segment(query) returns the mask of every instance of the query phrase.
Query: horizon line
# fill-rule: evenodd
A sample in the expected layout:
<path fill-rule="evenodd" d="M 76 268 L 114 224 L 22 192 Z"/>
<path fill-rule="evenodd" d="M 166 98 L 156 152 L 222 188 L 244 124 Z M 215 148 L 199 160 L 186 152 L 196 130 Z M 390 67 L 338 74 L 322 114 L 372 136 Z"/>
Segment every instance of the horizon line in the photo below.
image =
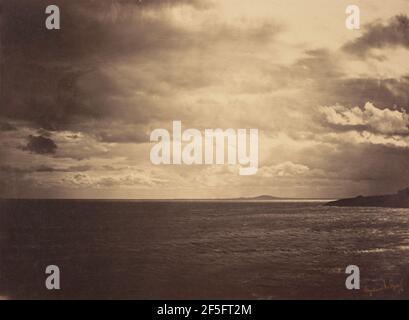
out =
<path fill-rule="evenodd" d="M 109 200 L 125 200 L 148 201 L 261 201 L 259 202 L 266 201 L 295 200 L 334 200 L 342 198 L 328 197 L 330 198 L 322 197 L 272 197 L 272 199 L 257 199 L 257 197 L 248 197 L 226 198 L 60 198 L 55 197 L 43 198 L 38 197 L 26 198 L 28 197 L 4 198 L 0 197 L 0 200 Z"/>

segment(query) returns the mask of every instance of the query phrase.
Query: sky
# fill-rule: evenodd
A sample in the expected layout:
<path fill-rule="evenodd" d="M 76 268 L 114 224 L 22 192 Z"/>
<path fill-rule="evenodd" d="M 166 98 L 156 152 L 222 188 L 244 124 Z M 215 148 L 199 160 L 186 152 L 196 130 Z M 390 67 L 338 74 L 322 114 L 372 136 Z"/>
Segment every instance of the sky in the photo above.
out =
<path fill-rule="evenodd" d="M 345 10 L 351 1 L 303 0 L 217 0 L 53 0 L 2 0 L 0 27 L 0 198 L 226 198 L 267 194 L 283 197 L 335 198 L 359 195 L 391 193 L 409 185 L 409 117 L 406 110 L 409 106 L 409 0 L 378 1 L 370 0 L 354 1 L 361 13 L 360 30 L 350 30 L 345 27 Z M 153 165 L 149 157 L 151 148 L 150 133 L 157 128 L 171 128 L 173 120 L 181 120 L 183 129 L 228 128 L 255 128 L 259 130 L 259 169 L 255 175 L 240 176 L 235 165 Z M 61 30 L 45 29 L 45 9 L 51 3 L 60 7 Z"/>

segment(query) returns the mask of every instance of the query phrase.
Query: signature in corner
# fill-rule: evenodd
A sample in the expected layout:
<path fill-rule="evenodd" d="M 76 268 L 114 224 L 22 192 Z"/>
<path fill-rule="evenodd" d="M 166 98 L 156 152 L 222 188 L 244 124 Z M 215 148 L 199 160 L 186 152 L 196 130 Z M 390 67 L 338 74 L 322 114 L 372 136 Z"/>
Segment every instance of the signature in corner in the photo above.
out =
<path fill-rule="evenodd" d="M 378 293 L 391 290 L 392 291 L 397 293 L 400 294 L 404 291 L 403 280 L 400 280 L 400 282 L 394 282 L 390 280 L 386 280 L 382 279 L 382 280 L 376 282 L 380 282 L 379 286 L 371 287 L 365 286 L 364 288 L 364 292 L 368 294 L 371 298 L 375 293 Z"/>

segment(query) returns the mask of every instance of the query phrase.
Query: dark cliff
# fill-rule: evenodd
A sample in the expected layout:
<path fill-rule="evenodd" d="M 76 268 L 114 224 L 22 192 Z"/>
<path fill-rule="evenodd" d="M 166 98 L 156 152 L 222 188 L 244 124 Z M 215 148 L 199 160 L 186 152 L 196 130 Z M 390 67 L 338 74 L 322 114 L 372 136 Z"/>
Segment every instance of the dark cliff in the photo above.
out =
<path fill-rule="evenodd" d="M 371 196 L 359 196 L 354 198 L 342 199 L 330 202 L 325 205 L 331 206 L 350 207 L 350 206 L 357 207 L 380 207 L 403 208 L 409 208 L 409 188 L 407 188 L 397 192 L 396 194 L 385 195 Z"/>

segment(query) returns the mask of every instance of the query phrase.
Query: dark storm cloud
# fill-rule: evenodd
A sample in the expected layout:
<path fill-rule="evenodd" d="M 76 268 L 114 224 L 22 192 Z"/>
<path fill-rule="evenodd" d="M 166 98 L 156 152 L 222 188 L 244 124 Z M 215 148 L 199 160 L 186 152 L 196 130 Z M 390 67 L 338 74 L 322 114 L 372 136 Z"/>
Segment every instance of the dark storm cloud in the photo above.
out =
<path fill-rule="evenodd" d="M 145 8 L 160 11 L 163 7 L 181 4 L 191 4 L 200 9 L 199 1 L 167 1 L 151 0 L 137 1 L 105 0 L 99 1 L 85 0 L 79 5 L 73 1 L 59 0 L 52 2 L 61 8 L 61 30 L 47 30 L 44 25 L 45 19 L 45 9 L 50 3 L 44 0 L 34 1 L 23 0 L 17 1 L 6 0 L 3 4 L 3 11 L 1 25 L 2 35 L 1 62 L 2 66 L 1 115 L 11 118 L 27 120 L 50 130 L 58 130 L 85 118 L 100 118 L 111 112 L 114 106 L 94 105 L 88 94 L 78 84 L 79 80 L 90 73 L 98 73 L 100 68 L 107 63 L 123 60 L 130 56 L 134 58 L 163 50 L 181 47 L 194 38 L 185 37 L 183 30 L 170 24 L 166 19 L 152 19 L 141 15 Z M 106 94 L 102 89 L 100 95 Z"/>
<path fill-rule="evenodd" d="M 347 52 L 360 56 L 364 56 L 368 54 L 370 50 L 374 48 L 381 49 L 387 47 L 394 47 L 401 46 L 409 49 L 409 18 L 405 15 L 398 15 L 389 20 L 388 24 L 383 24 L 379 22 L 372 23 L 367 26 L 363 35 L 357 39 L 344 45 L 343 49 Z"/>
<path fill-rule="evenodd" d="M 332 104 L 339 103 L 348 106 L 362 106 L 369 101 L 378 106 L 384 106 L 406 108 L 409 106 L 409 75 L 398 79 L 391 78 L 387 79 L 359 78 L 335 79 L 332 81 L 321 84 L 321 89 L 328 94 L 324 103 L 328 103 Z"/>
<path fill-rule="evenodd" d="M 52 139 L 41 136 L 34 136 L 30 135 L 28 138 L 28 142 L 25 148 L 23 149 L 39 154 L 53 154 L 55 153 L 57 149 L 57 145 L 55 143 Z"/>
<path fill-rule="evenodd" d="M 24 174 L 32 171 L 23 168 L 15 167 L 8 165 L 1 165 L 0 167 L 0 171 L 1 173 L 18 174 Z"/>
<path fill-rule="evenodd" d="M 149 140 L 149 136 L 150 135 L 141 133 L 138 129 L 133 131 L 115 132 L 113 132 L 103 131 L 96 134 L 96 137 L 98 141 L 109 143 L 137 143 L 148 142 Z"/>
<path fill-rule="evenodd" d="M 206 0 L 99 0 L 97 1 L 88 1 L 87 5 L 96 8 L 103 9 L 113 5 L 132 5 L 140 7 L 149 7 L 172 6 L 181 4 L 190 5 L 199 8 L 204 8 L 210 5 L 210 2 Z"/>
<path fill-rule="evenodd" d="M 83 124 L 89 120 L 118 119 L 125 122 L 145 123 L 163 114 L 161 110 L 176 93 L 214 85 L 218 79 L 217 73 L 209 73 L 205 66 L 190 63 L 184 64 L 187 52 L 194 47 L 205 53 L 217 44 L 235 47 L 244 44 L 268 43 L 281 29 L 271 22 L 262 22 L 243 28 L 218 21 L 204 26 L 198 30 L 185 28 L 173 21 L 166 13 L 166 9 L 180 5 L 189 5 L 196 10 L 204 10 L 209 7 L 209 2 L 180 0 L 176 1 L 154 0 L 149 1 L 109 0 L 96 1 L 88 0 L 81 1 L 81 5 L 69 0 L 59 0 L 52 2 L 61 8 L 61 30 L 47 30 L 44 25 L 46 16 L 44 11 L 49 1 L 8 0 L 4 2 L 2 24 L 2 70 L 3 76 L 0 115 L 14 119 L 28 120 L 35 126 L 51 130 L 74 129 L 81 132 Z M 122 141 L 126 133 L 112 135 L 103 140 L 112 140 L 115 135 Z M 130 66 L 124 70 L 119 70 L 117 65 Z"/>
<path fill-rule="evenodd" d="M 32 167 L 27 170 L 30 170 L 32 172 L 85 172 L 90 170 L 93 168 L 89 165 L 85 165 L 71 166 L 64 168 L 58 168 L 42 165 L 44 166 Z"/>
<path fill-rule="evenodd" d="M 87 165 L 74 166 L 70 166 L 65 168 L 58 168 L 50 166 L 45 165 L 26 167 L 19 167 L 7 165 L 1 165 L 0 168 L 0 172 L 4 172 L 18 174 L 42 173 L 65 172 L 85 172 L 91 170 L 92 168 L 91 166 Z"/>
<path fill-rule="evenodd" d="M 36 172 L 55 172 L 54 168 L 47 166 L 35 167 L 34 169 L 33 167 L 27 168 L 13 166 L 7 165 L 1 165 L 0 168 L 0 172 L 2 173 L 15 174 L 20 174 L 22 175 L 31 173 Z"/>
<path fill-rule="evenodd" d="M 4 122 L 0 121 L 0 131 L 14 131 L 18 129 L 13 125 L 7 122 Z"/>
<path fill-rule="evenodd" d="M 278 72 L 284 76 L 280 77 L 283 86 L 288 86 L 292 83 L 304 83 L 305 79 L 309 79 L 307 85 L 301 84 L 312 92 L 319 92 L 320 94 L 316 96 L 318 105 L 327 105 L 340 104 L 347 107 L 363 106 L 368 102 L 372 102 L 378 107 L 384 108 L 386 107 L 409 108 L 409 75 L 397 78 L 348 77 L 347 73 L 343 72 L 339 65 L 336 53 L 323 49 L 305 51 L 306 56 L 298 60 L 290 66 L 281 68 Z"/>
<path fill-rule="evenodd" d="M 317 167 L 324 171 L 326 178 L 329 178 L 335 184 L 341 185 L 347 181 L 355 183 L 360 183 L 368 188 L 365 194 L 379 194 L 393 192 L 398 189 L 407 186 L 407 181 L 409 174 L 409 168 L 407 161 L 409 154 L 409 150 L 407 149 L 381 145 L 367 144 L 355 144 L 349 141 L 334 141 L 336 148 L 318 148 L 316 147 L 308 149 L 304 159 L 304 163 L 312 168 Z M 355 192 L 350 190 L 345 190 L 345 196 L 356 196 Z M 321 156 L 325 151 L 326 157 Z"/>
<path fill-rule="evenodd" d="M 320 48 L 318 49 L 308 50 L 304 52 L 306 57 L 299 59 L 292 67 L 292 72 L 294 72 L 296 77 L 299 77 L 303 79 L 308 78 L 322 79 L 335 78 L 342 76 L 342 74 L 338 68 L 338 62 L 335 57 L 333 53 L 329 50 Z"/>

